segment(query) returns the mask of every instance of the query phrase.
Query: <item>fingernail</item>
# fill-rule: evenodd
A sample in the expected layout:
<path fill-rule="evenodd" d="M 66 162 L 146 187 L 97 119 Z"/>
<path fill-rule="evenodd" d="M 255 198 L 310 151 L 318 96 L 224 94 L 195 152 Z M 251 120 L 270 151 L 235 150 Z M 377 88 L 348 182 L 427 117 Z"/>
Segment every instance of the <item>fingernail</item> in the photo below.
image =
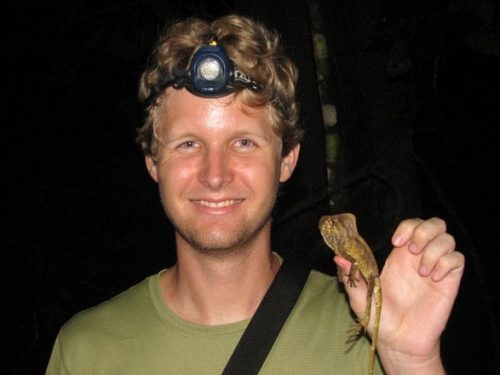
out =
<path fill-rule="evenodd" d="M 422 265 L 422 266 L 419 267 L 419 273 L 424 276 L 427 276 L 428 272 L 428 268 L 427 267 Z"/>
<path fill-rule="evenodd" d="M 410 252 L 414 254 L 418 253 L 418 248 L 416 244 L 412 243 L 411 244 L 410 242 L 409 247 Z"/>
<path fill-rule="evenodd" d="M 440 273 L 438 272 L 433 272 L 432 276 L 431 277 L 432 280 L 437 282 L 438 281 L 442 280 L 440 279 L 442 278 Z"/>
<path fill-rule="evenodd" d="M 399 246 L 401 244 L 402 240 L 402 239 L 401 235 L 397 235 L 393 240 L 394 245 Z"/>

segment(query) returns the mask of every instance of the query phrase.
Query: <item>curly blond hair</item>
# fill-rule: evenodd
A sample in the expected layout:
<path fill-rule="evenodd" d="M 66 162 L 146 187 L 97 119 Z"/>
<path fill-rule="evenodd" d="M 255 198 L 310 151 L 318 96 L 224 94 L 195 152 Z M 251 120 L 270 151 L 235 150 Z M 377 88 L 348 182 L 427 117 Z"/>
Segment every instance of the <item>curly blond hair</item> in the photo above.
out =
<path fill-rule="evenodd" d="M 150 58 L 150 63 L 141 76 L 139 86 L 139 98 L 146 102 L 163 75 L 177 76 L 185 71 L 194 52 L 200 45 L 207 44 L 215 39 L 225 50 L 230 58 L 240 71 L 248 75 L 263 87 L 257 92 L 242 88 L 236 89 L 235 94 L 245 105 L 255 108 L 261 108 L 268 106 L 273 131 L 282 139 L 282 155 L 287 155 L 295 145 L 299 143 L 303 133 L 298 124 L 299 110 L 295 90 L 298 74 L 296 66 L 283 52 L 277 33 L 270 31 L 260 23 L 246 17 L 235 15 L 230 15 L 215 20 L 211 22 L 197 18 L 190 18 L 176 23 L 165 29 L 158 40 Z M 147 116 L 142 127 L 138 129 L 137 142 L 145 154 L 153 157 L 157 156 L 159 142 L 155 125 L 155 112 L 159 105 L 159 100 L 147 104 Z"/>

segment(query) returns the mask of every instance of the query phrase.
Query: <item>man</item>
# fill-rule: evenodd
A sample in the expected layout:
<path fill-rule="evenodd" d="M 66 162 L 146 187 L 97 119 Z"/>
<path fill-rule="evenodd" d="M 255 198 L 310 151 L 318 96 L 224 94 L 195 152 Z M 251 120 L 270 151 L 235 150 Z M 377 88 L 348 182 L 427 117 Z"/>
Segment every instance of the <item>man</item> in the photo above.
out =
<path fill-rule="evenodd" d="M 152 276 L 114 298 L 75 316 L 63 326 L 55 343 L 46 374 L 220 374 L 281 266 L 282 260 L 271 248 L 271 213 L 280 184 L 286 182 L 292 174 L 299 156 L 301 131 L 297 126 L 298 111 L 295 96 L 296 68 L 283 54 L 277 37 L 259 24 L 244 17 L 228 16 L 209 22 L 191 18 L 171 26 L 160 39 L 140 83 L 140 97 L 148 103 L 148 116 L 137 138 L 144 151 L 147 169 L 157 183 L 164 210 L 175 228 L 177 264 Z M 384 302 L 379 334 L 378 355 L 386 374 L 444 374 L 440 354 L 440 338 L 455 299 L 464 265 L 463 254 L 454 251 L 455 245 L 442 220 L 434 218 L 429 220 L 412 219 L 401 222 L 392 239 L 394 247 L 381 273 Z M 358 374 L 366 372 L 370 346 L 366 337 L 346 345 L 346 332 L 353 321 L 349 307 L 334 278 L 312 271 L 298 301 L 261 369 L 262 374 Z M 360 283 L 356 289 L 344 281 L 351 309 L 359 316 L 363 315 L 366 291 Z M 335 261 L 346 272 L 351 264 L 338 256 Z"/>

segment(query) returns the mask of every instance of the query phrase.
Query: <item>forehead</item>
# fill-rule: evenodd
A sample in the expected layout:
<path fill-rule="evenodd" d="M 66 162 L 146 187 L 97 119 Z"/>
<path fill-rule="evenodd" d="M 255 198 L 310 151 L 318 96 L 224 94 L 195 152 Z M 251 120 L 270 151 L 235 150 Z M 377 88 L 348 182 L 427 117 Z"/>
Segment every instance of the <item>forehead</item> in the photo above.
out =
<path fill-rule="evenodd" d="M 178 90 L 169 88 L 165 94 L 160 105 L 156 110 L 155 121 L 157 125 L 166 130 L 179 125 L 191 128 L 201 126 L 205 128 L 216 129 L 222 129 L 252 127 L 259 128 L 263 131 L 272 131 L 270 116 L 268 107 L 254 108 L 244 104 L 240 99 L 233 94 L 220 98 L 204 98 L 193 95 L 184 89 Z"/>

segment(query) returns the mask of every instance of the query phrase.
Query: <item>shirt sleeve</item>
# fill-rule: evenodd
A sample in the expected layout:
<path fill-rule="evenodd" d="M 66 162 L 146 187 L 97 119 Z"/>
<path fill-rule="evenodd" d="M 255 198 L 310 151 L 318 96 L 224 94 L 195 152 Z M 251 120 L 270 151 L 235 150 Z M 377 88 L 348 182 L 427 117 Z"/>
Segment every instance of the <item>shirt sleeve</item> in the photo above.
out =
<path fill-rule="evenodd" d="M 57 337 L 54 344 L 45 374 L 46 375 L 69 375 L 70 373 L 67 368 L 64 362 L 64 358 L 61 343 L 61 331 Z"/>

